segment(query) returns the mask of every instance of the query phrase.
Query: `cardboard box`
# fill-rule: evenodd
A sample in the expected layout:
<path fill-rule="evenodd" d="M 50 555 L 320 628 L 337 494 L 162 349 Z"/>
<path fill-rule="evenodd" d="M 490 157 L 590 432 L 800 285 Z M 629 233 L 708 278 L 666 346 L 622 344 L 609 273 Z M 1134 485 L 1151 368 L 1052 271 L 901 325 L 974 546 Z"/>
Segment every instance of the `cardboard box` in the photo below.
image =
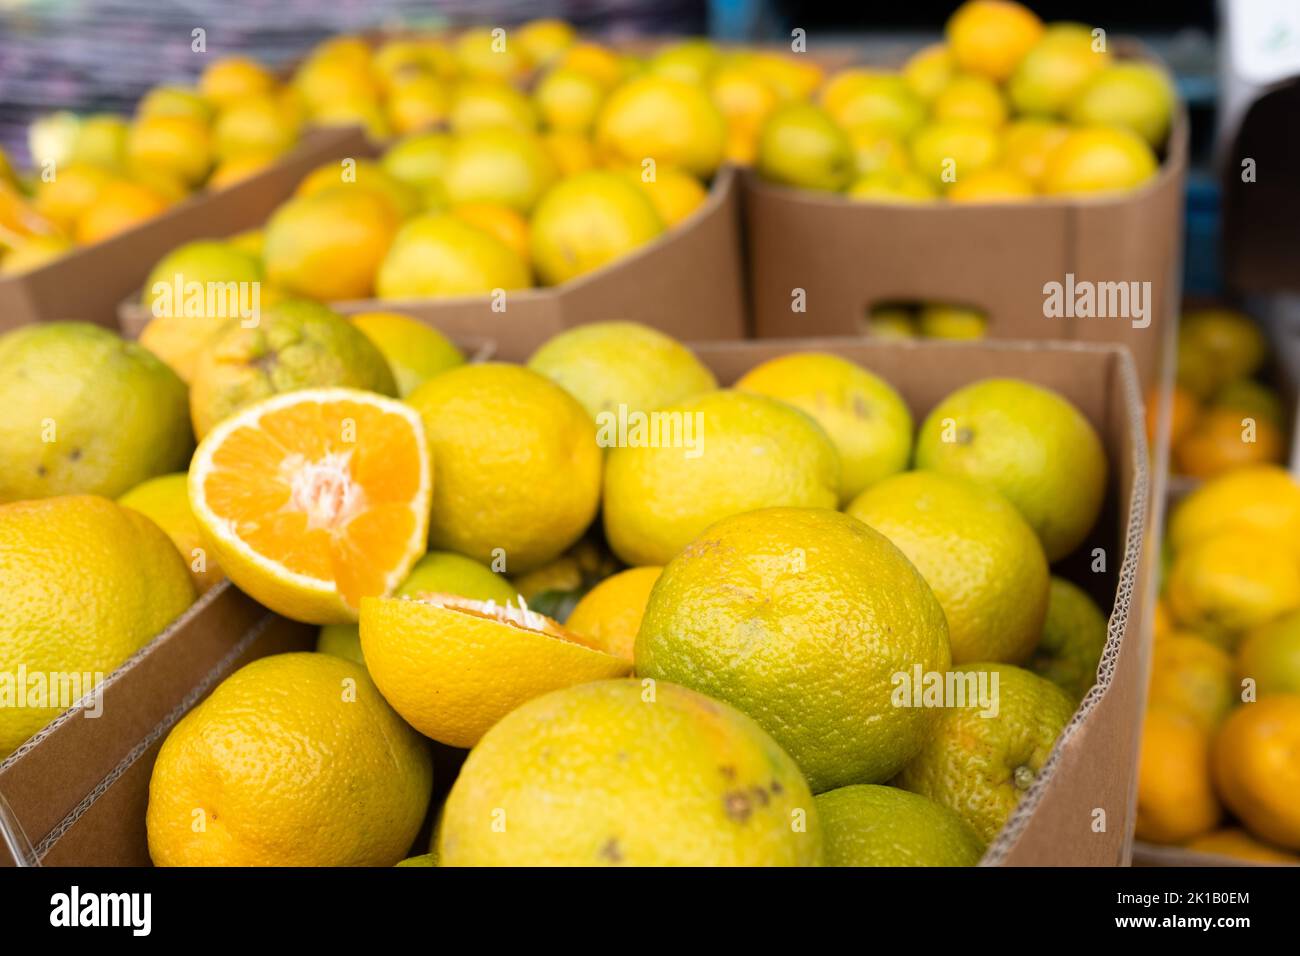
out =
<path fill-rule="evenodd" d="M 1110 463 L 1109 505 L 1082 553 L 1101 546 L 1109 557 L 1105 574 L 1091 574 L 1072 560 L 1057 568 L 1088 588 L 1109 613 L 1109 636 L 1096 684 L 1060 737 L 1046 767 L 985 856 L 985 865 L 1126 865 L 1130 859 L 1134 798 L 1133 783 L 1147 654 L 1139 627 L 1151 574 L 1152 552 L 1141 549 L 1147 518 L 1148 469 L 1136 375 L 1131 356 L 1117 347 L 1062 343 L 878 343 L 859 339 L 701 344 L 696 350 L 725 384 L 760 362 L 795 350 L 833 351 L 886 377 L 905 397 L 918 421 L 951 390 L 987 376 L 1017 376 L 1054 388 L 1074 403 L 1101 434 Z M 104 716 L 92 722 L 72 714 L 59 720 L 0 767 L 0 788 L 44 863 L 71 865 L 146 864 L 144 815 L 151 764 L 164 733 L 226 673 L 252 657 L 310 646 L 314 631 L 265 614 L 228 587 L 113 675 L 105 692 Z"/>
<path fill-rule="evenodd" d="M 148 865 L 143 816 L 153 758 L 170 728 L 229 673 L 258 656 L 311 647 L 317 630 L 273 615 L 225 581 L 208 592 L 166 630 L 109 675 L 97 690 L 30 739 L 0 764 L 0 803 L 7 803 L 10 834 L 0 833 L 0 865 L 15 863 L 12 847 L 29 844 L 42 865 Z M 5 814 L 0 811 L 0 831 L 5 828 Z"/>
<path fill-rule="evenodd" d="M 295 149 L 269 168 L 216 193 L 197 193 L 156 217 L 104 241 L 79 248 L 49 264 L 20 275 L 0 279 L 0 332 L 29 322 L 74 319 L 116 328 L 118 307 L 123 297 L 140 288 L 152 267 L 165 253 L 185 242 L 201 238 L 231 235 L 261 224 L 288 191 L 311 170 L 325 161 L 355 154 L 366 145 L 363 132 L 352 126 L 311 130 Z"/>
<path fill-rule="evenodd" d="M 1026 203 L 919 203 L 856 202 L 841 196 L 769 184 L 750 172 L 743 178 L 744 219 L 754 331 L 759 338 L 864 334 L 870 307 L 894 301 L 947 303 L 983 309 L 989 316 L 989 335 L 998 338 L 1110 341 L 1127 345 L 1135 355 L 1142 382 L 1153 382 L 1158 373 L 1162 329 L 1178 316 L 1183 193 L 1186 172 L 1188 125 L 1183 114 L 1175 122 L 1158 176 L 1140 190 L 1122 196 L 1091 199 L 1038 198 Z M 1150 282 L 1149 327 L 1137 328 L 1126 318 L 1048 318 L 1044 316 L 1045 283 L 1067 283 L 1070 275 L 1076 283 Z M 803 311 L 794 311 L 796 290 L 803 290 Z"/>
<path fill-rule="evenodd" d="M 746 331 L 739 231 L 739 196 L 738 173 L 726 167 L 716 175 L 706 202 L 687 221 L 614 263 L 556 287 L 509 291 L 499 312 L 490 296 L 405 300 L 367 300 L 330 303 L 343 314 L 380 310 L 403 312 L 455 338 L 485 338 L 496 342 L 498 358 L 523 362 L 540 344 L 564 329 L 589 322 L 617 319 L 639 321 L 682 339 L 734 339 L 744 337 Z M 121 331 L 132 338 L 138 335 L 151 316 L 141 303 L 138 280 L 117 310 Z M 288 198 L 297 182 L 280 180 L 280 192 L 270 207 Z M 368 145 L 354 155 L 376 156 L 378 148 Z"/>

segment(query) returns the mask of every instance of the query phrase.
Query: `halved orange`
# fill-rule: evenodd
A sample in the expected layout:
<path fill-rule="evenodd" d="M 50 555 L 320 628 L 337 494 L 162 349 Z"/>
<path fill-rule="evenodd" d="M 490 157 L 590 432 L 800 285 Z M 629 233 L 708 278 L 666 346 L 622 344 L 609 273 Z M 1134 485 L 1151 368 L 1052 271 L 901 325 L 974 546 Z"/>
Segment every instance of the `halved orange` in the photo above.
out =
<path fill-rule="evenodd" d="M 325 388 L 283 393 L 250 406 L 218 424 L 198 446 L 189 473 L 189 499 L 205 539 L 231 581 L 275 612 L 299 621 L 321 624 L 357 621 L 361 598 L 391 593 L 425 550 L 432 491 L 432 464 L 419 414 L 405 404 L 357 389 Z"/>
<path fill-rule="evenodd" d="M 363 599 L 360 626 L 362 648 L 368 671 L 386 700 L 405 720 L 426 736 L 450 746 L 470 748 L 501 718 L 529 699 L 572 685 L 624 676 L 631 670 L 632 662 L 598 650 L 548 617 L 528 609 L 521 596 L 518 606 L 484 602 L 447 594 L 421 594 L 414 597 Z"/>

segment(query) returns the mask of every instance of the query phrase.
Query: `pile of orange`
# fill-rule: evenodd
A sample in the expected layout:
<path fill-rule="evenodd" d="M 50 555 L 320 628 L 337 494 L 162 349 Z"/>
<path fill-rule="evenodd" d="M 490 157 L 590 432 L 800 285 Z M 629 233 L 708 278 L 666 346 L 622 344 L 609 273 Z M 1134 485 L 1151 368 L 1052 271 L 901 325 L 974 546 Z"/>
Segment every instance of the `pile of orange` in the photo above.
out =
<path fill-rule="evenodd" d="M 36 121 L 30 133 L 34 168 L 24 176 L 16 175 L 0 155 L 0 272 L 12 274 L 27 271 L 61 256 L 75 246 L 97 243 L 158 215 L 198 190 L 223 188 L 265 168 L 297 143 L 305 120 L 302 103 L 263 66 L 243 57 L 224 57 L 207 66 L 195 87 L 156 86 L 141 99 L 132 118 L 103 113 L 82 117 L 62 112 Z"/>
<path fill-rule="evenodd" d="M 761 176 L 780 185 L 845 194 L 851 199 L 878 202 L 1024 202 L 1039 197 L 1119 194 L 1140 188 L 1158 174 L 1159 157 L 1173 123 L 1176 99 L 1171 79 L 1153 62 L 1123 56 L 1111 48 L 1105 31 L 1076 23 L 1043 23 L 1029 8 L 1010 0 L 967 0 L 947 20 L 944 42 L 920 49 L 899 71 L 854 66 L 830 76 L 812 102 L 782 103 L 767 114 L 759 130 L 754 164 Z"/>
<path fill-rule="evenodd" d="M 1248 315 L 1231 308 L 1216 307 L 1186 311 L 1181 319 L 1178 336 L 1176 381 L 1171 394 L 1169 437 L 1172 473 L 1205 480 L 1242 466 L 1283 462 L 1287 451 L 1288 416 L 1275 388 L 1259 380 L 1270 351 L 1262 330 Z M 1154 442 L 1156 419 L 1160 405 L 1153 392 L 1148 401 L 1148 438 Z"/>
<path fill-rule="evenodd" d="M 1138 780 L 1137 837 L 1142 840 L 1259 861 L 1300 863 L 1300 712 L 1300 525 L 1300 483 L 1276 466 L 1251 466 L 1211 479 L 1178 503 L 1170 513 L 1163 591 L 1156 608 L 1155 642 Z"/>

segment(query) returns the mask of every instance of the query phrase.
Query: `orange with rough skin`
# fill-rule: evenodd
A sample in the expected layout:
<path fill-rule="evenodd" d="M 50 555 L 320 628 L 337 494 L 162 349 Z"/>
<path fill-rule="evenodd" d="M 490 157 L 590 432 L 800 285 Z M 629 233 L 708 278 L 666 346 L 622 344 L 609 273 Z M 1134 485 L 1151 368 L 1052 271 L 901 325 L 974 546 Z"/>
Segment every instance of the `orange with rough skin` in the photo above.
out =
<path fill-rule="evenodd" d="M 358 664 L 325 654 L 288 652 L 256 660 L 233 673 L 170 731 L 153 766 L 145 821 L 150 856 L 157 866 L 393 866 L 407 854 L 427 811 L 434 773 L 426 742 L 394 713 Z"/>
<path fill-rule="evenodd" d="M 437 477 L 433 493 L 430 539 L 432 547 L 454 550 L 495 567 L 504 558 L 508 574 L 524 573 L 552 561 L 577 540 L 589 526 L 598 509 L 603 458 L 593 421 L 577 400 L 541 374 L 522 367 L 500 363 L 462 365 L 427 380 L 407 398 L 424 420 Z"/>
<path fill-rule="evenodd" d="M 898 673 L 947 671 L 951 659 L 944 611 L 917 569 L 888 539 L 853 517 L 825 508 L 779 507 L 743 512 L 713 523 L 667 564 L 650 597 L 635 646 L 636 673 L 643 678 L 678 682 L 727 702 L 749 714 L 792 755 L 817 793 L 851 783 L 885 783 L 925 746 L 943 717 L 937 708 L 898 706 Z"/>
<path fill-rule="evenodd" d="M 45 695 L 16 698 L 13 683 L 6 687 L 6 706 L 0 707 L 0 761 L 75 702 L 63 696 L 79 697 L 91 689 L 82 680 L 100 681 L 156 636 L 190 606 L 196 596 L 184 563 L 162 530 L 142 514 L 95 495 L 63 495 L 0 505 L 0 671 L 12 683 L 23 667 L 29 675 L 48 674 L 75 680 L 80 691 L 51 687 L 55 702 Z M 39 706 L 57 702 L 63 706 Z"/>

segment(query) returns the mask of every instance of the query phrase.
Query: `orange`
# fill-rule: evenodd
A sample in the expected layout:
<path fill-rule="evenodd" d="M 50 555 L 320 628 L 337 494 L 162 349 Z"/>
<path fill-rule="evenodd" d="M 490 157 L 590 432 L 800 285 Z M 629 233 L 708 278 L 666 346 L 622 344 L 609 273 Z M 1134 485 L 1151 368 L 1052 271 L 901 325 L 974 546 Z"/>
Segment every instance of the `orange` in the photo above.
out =
<path fill-rule="evenodd" d="M 1218 726 L 1236 701 L 1237 694 L 1233 661 L 1226 651 L 1210 642 L 1192 635 L 1170 635 L 1156 644 L 1153 652 L 1148 701 L 1150 706 L 1165 706 L 1183 711 L 1210 730 Z"/>
<path fill-rule="evenodd" d="M 1022 5 L 1006 0 L 970 0 L 956 10 L 947 22 L 945 31 L 951 53 L 959 68 L 1001 82 L 1008 79 L 1023 58 L 1038 41 L 1044 32 L 1044 25 L 1034 13 Z"/>
<path fill-rule="evenodd" d="M 1300 850 L 1300 774 L 1300 694 L 1277 694 L 1240 707 L 1226 720 L 1214 742 L 1213 753 L 1214 781 L 1225 804 L 1254 834 L 1285 849 Z"/>
<path fill-rule="evenodd" d="M 1284 452 L 1283 436 L 1276 424 L 1264 419 L 1256 419 L 1232 409 L 1211 409 L 1200 418 L 1172 449 L 1177 472 L 1194 477 L 1209 478 L 1239 467 L 1281 462 Z"/>
<path fill-rule="evenodd" d="M 1230 827 L 1197 838 L 1186 844 L 1188 850 L 1204 853 L 1231 857 L 1256 863 L 1269 864 L 1285 864 L 1300 865 L 1300 855 L 1286 852 L 1258 840 L 1242 829 Z"/>
<path fill-rule="evenodd" d="M 1163 596 L 1156 601 L 1153 616 L 1153 631 L 1154 639 L 1158 641 L 1172 634 L 1175 626 L 1166 601 Z"/>
<path fill-rule="evenodd" d="M 1002 168 L 988 168 L 975 171 L 956 180 L 946 193 L 948 200 L 955 202 L 970 202 L 977 203 L 1022 201 L 1033 197 L 1034 191 L 1032 184 L 1019 174 Z"/>
<path fill-rule="evenodd" d="M 127 181 L 114 181 L 105 186 L 77 220 L 75 228 L 75 239 L 80 245 L 99 242 L 158 215 L 168 207 L 167 201 L 150 188 Z"/>
<path fill-rule="evenodd" d="M 315 194 L 292 198 L 275 212 L 265 227 L 264 260 L 268 280 L 290 292 L 325 301 L 366 298 L 374 291 L 376 275 L 399 226 L 399 218 L 390 201 L 375 193 L 346 185 L 335 185 Z"/>
<path fill-rule="evenodd" d="M 424 551 L 431 503 L 432 466 L 419 414 L 403 403 L 359 390 L 324 387 L 281 394 L 249 406 L 218 424 L 200 445 L 190 466 L 190 502 L 205 539 L 230 580 L 266 606 L 292 619 L 323 625 L 357 620 L 361 597 L 391 593 Z"/>
<path fill-rule="evenodd" d="M 157 115 L 138 118 L 131 127 L 126 145 L 128 161 L 134 169 L 155 169 L 168 172 L 179 178 L 188 186 L 195 186 L 204 179 L 210 168 L 212 160 L 212 142 L 209 127 L 205 121 L 188 116 L 170 115 Z"/>
<path fill-rule="evenodd" d="M 612 576 L 599 583 L 580 600 L 566 621 L 566 627 L 584 638 L 588 643 L 608 653 L 632 661 L 636 638 L 651 591 L 663 571 L 662 567 L 650 566 L 628 569 Z"/>
<path fill-rule="evenodd" d="M 1161 844 L 1182 843 L 1215 828 L 1222 815 L 1222 810 L 1210 781 L 1210 740 L 1208 731 L 1189 716 L 1176 710 L 1158 707 L 1148 711 L 1143 725 L 1138 775 L 1137 816 L 1135 834 L 1138 839 Z"/>
<path fill-rule="evenodd" d="M 275 84 L 274 78 L 264 67 L 252 60 L 241 57 L 227 57 L 216 61 L 205 69 L 199 80 L 199 90 L 206 99 L 219 107 L 223 107 L 242 99 L 271 90 Z"/>
<path fill-rule="evenodd" d="M 582 638 L 541 614 L 528 610 L 522 599 L 518 607 L 442 594 L 424 594 L 411 598 L 365 598 L 360 619 L 361 645 L 367 668 L 385 698 L 406 721 L 428 737 L 453 747 L 472 747 L 501 718 L 529 699 L 569 686 L 624 676 L 631 670 L 631 662 L 586 645 Z"/>
<path fill-rule="evenodd" d="M 1041 182 L 1049 158 L 1054 149 L 1068 136 L 1068 128 L 1062 124 L 1047 120 L 1032 118 L 1022 118 L 1009 123 L 1002 131 L 1001 165 L 1021 175 L 1037 188 Z"/>
<path fill-rule="evenodd" d="M 1172 446 L 1177 446 L 1193 425 L 1199 413 L 1200 405 L 1195 396 L 1183 386 L 1175 385 L 1170 394 L 1170 420 L 1169 441 Z M 1162 402 L 1158 388 L 1153 388 L 1148 392 L 1145 405 L 1146 425 L 1148 441 L 1154 443 L 1156 439 L 1156 428 Z"/>
<path fill-rule="evenodd" d="M 912 55 L 903 66 L 902 73 L 903 79 L 914 93 L 926 102 L 932 101 L 947 84 L 953 74 L 955 67 L 952 55 L 945 44 L 937 43 L 922 48 Z"/>
<path fill-rule="evenodd" d="M 1068 133 L 1047 159 L 1042 182 L 1042 192 L 1051 195 L 1085 195 L 1121 192 L 1135 189 L 1154 177 L 1158 170 L 1158 162 L 1149 145 L 1136 134 L 1124 128 L 1096 126 L 1075 129 Z"/>
<path fill-rule="evenodd" d="M 490 234 L 512 249 L 525 264 L 530 260 L 529 230 L 527 220 L 512 208 L 501 203 L 481 202 L 468 202 L 452 207 L 451 214 L 457 218 Z"/>
<path fill-rule="evenodd" d="M 1292 612 L 1250 632 L 1237 648 L 1237 674 L 1242 681 L 1249 679 L 1255 682 L 1258 695 L 1277 693 L 1300 693 L 1300 612 Z"/>
<path fill-rule="evenodd" d="M 1007 119 L 1008 109 L 1006 101 L 998 86 L 986 77 L 973 74 L 959 74 L 951 79 L 931 103 L 932 118 L 936 121 L 966 121 L 980 123 L 993 127 L 1001 127 Z"/>

